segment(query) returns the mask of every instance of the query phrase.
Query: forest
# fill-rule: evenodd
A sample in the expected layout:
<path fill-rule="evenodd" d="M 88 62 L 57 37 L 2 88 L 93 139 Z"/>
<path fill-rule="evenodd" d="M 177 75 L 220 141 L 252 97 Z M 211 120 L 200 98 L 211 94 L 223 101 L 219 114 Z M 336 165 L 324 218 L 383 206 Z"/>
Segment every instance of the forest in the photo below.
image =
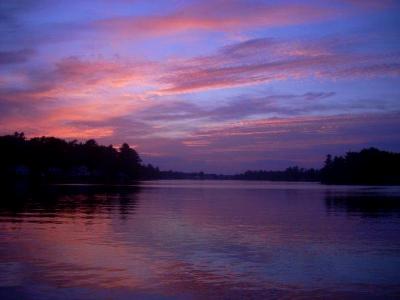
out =
<path fill-rule="evenodd" d="M 158 176 L 159 170 L 150 165 L 146 165 L 142 164 L 141 158 L 135 150 L 125 143 L 118 150 L 111 145 L 107 146 L 98 145 L 96 141 L 91 139 L 83 143 L 77 142 L 76 140 L 70 141 L 52 137 L 40 137 L 27 139 L 23 133 L 16 132 L 12 135 L 0 136 L 0 171 L 1 177 L 9 179 L 18 178 L 28 178 L 34 180 L 59 181 L 123 181 L 153 178 Z"/>
<path fill-rule="evenodd" d="M 369 185 L 400 185 L 400 153 L 396 153 L 384 151 L 374 148 L 367 148 L 369 149 L 364 149 L 359 152 L 348 152 L 343 156 L 335 156 L 327 155 L 324 166 L 320 172 L 320 182 L 326 184 L 350 184 L 354 185 L 358 184 Z"/>
<path fill-rule="evenodd" d="M 240 174 L 234 176 L 234 179 L 245 180 L 258 180 L 281 181 L 319 181 L 320 177 L 320 171 L 312 168 L 311 169 L 307 169 L 296 167 L 290 167 L 282 171 L 268 171 L 264 170 L 252 171 L 250 170 Z"/>
<path fill-rule="evenodd" d="M 393 185 L 400 184 L 400 153 L 385 152 L 375 148 L 364 149 L 359 152 L 349 152 L 342 156 L 335 156 L 327 155 L 324 165 L 321 169 L 306 169 L 295 166 L 282 171 L 250 170 L 240 174 L 232 175 L 210 174 L 202 172 L 194 172 L 190 173 L 174 171 L 162 171 L 150 164 L 144 164 L 137 152 L 126 143 L 117 148 L 112 145 L 104 146 L 91 139 L 84 142 L 79 142 L 75 140 L 69 141 L 53 137 L 38 137 L 27 139 L 23 133 L 17 132 L 11 135 L 0 136 L 0 177 L 4 180 L 28 179 L 35 181 L 58 182 L 129 182 L 135 180 L 160 179 L 207 179 L 230 180 L 258 180 L 281 181 L 313 181 L 325 184 L 344 184 Z"/>

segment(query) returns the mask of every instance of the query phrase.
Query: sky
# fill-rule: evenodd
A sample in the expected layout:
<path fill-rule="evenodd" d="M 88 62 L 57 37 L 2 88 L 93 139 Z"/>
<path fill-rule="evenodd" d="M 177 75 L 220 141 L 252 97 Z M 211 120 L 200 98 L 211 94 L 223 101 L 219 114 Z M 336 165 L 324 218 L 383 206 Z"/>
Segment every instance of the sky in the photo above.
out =
<path fill-rule="evenodd" d="M 390 151 L 400 151 L 400 6 L 400 0 L 375 0 L 290 1 L 212 0 L 191 1 L 89 0 L 5 0 L 0 2 L 0 135 L 21 131 L 28 137 L 52 136 L 83 141 L 93 138 L 101 144 L 119 146 L 125 141 L 137 150 L 145 163 L 151 163 L 164 170 L 199 171 L 230 174 L 252 169 L 282 169 L 295 165 L 302 167 L 321 167 L 326 154 L 338 155 L 368 147 L 375 147 Z"/>

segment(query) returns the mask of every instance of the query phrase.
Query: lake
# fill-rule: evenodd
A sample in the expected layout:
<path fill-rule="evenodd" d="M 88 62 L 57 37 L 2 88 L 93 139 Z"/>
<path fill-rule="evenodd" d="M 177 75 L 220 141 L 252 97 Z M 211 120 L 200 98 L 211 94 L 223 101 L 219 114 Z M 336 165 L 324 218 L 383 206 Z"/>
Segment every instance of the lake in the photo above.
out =
<path fill-rule="evenodd" d="M 149 181 L 130 186 L 74 185 L 56 185 L 47 187 L 3 189 L 0 204 L 0 299 L 263 299 L 288 298 L 355 299 L 400 298 L 400 187 L 325 186 L 315 183 L 297 183 L 226 181 L 171 181 Z"/>

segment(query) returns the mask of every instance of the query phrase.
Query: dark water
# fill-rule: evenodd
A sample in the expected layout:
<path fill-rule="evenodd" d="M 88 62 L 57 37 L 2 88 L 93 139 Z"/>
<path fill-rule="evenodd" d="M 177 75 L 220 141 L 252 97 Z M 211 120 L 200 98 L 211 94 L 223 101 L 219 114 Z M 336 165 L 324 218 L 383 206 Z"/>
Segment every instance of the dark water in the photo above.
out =
<path fill-rule="evenodd" d="M 0 299 L 214 299 L 333 298 L 366 299 L 400 297 L 400 188 L 326 187 L 317 184 L 213 181 L 158 181 L 145 183 L 138 186 L 58 186 L 30 189 L 18 188 L 18 193 L 3 189 L 0 204 Z"/>

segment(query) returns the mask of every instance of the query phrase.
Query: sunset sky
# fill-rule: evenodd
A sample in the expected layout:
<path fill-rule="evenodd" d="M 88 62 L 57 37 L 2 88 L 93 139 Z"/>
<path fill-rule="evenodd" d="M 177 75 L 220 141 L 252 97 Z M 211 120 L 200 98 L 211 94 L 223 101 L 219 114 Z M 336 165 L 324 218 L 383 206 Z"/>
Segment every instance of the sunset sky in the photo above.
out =
<path fill-rule="evenodd" d="M 152 163 L 163 169 L 212 172 L 229 174 L 250 169 L 282 169 L 292 165 L 319 168 L 327 153 L 338 154 L 371 146 L 400 152 L 400 1 L 380 0 L 293 1 L 233 1 L 205 0 L 199 1 L 73 0 L 5 0 L 0 2 L 0 135 L 22 130 L 29 137 L 42 135 L 81 140 L 94 138 L 101 144 L 119 145 L 126 141 L 139 152 L 145 163 Z"/>

